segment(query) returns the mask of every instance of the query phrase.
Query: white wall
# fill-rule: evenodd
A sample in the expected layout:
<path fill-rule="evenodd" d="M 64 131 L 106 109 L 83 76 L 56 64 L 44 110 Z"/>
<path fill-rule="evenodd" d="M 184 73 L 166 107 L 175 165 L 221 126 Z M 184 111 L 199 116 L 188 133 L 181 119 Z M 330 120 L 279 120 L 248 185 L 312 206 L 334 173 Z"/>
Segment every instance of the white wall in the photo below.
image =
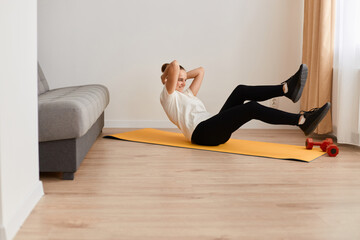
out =
<path fill-rule="evenodd" d="M 19 228 L 43 194 L 42 184 L 39 180 L 38 143 L 37 102 L 37 19 L 37 0 L 5 0 L 0 2 L 0 27 L 1 31 L 0 48 L 0 125 L 0 239 L 11 239 L 15 235 Z"/>
<path fill-rule="evenodd" d="M 196 0 L 171 1 L 165 0 L 60 0 L 39 0 L 38 16 L 39 26 L 39 59 L 51 88 L 92 83 L 102 83 L 110 89 L 111 101 L 105 113 L 107 127 L 164 127 L 171 126 L 159 102 L 159 95 L 162 88 L 160 81 L 160 68 L 163 63 L 176 59 L 188 70 L 201 66 L 205 67 L 205 79 L 199 95 L 211 113 L 217 113 L 235 86 L 239 84 L 277 84 L 287 79 L 297 70 L 301 62 L 302 44 L 303 0 L 224 0 L 220 1 Z M 289 99 L 280 98 L 280 109 L 295 112 L 299 112 L 299 103 L 293 104 Z M 245 126 L 264 128 L 271 126 L 253 122 Z"/>

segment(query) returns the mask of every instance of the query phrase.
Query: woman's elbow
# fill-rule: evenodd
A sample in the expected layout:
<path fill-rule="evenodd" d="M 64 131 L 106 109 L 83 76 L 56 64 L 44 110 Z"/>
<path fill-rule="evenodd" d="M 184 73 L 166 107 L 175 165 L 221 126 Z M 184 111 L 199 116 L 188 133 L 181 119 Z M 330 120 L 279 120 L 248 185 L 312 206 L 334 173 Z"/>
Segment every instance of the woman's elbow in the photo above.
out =
<path fill-rule="evenodd" d="M 178 64 L 177 60 L 174 60 L 169 64 L 176 67 L 177 66 L 179 66 L 179 62 Z"/>
<path fill-rule="evenodd" d="M 205 71 L 203 67 L 199 67 L 199 70 L 203 75 Z"/>

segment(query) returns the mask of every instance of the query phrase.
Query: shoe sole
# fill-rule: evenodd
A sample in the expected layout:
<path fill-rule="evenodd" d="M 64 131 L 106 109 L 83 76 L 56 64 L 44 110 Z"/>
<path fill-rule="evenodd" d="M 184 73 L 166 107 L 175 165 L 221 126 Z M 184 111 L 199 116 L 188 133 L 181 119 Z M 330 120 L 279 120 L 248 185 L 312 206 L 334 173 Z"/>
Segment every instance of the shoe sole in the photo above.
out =
<path fill-rule="evenodd" d="M 326 103 L 326 106 L 321 113 L 313 122 L 311 125 L 310 124 L 307 130 L 306 128 L 305 134 L 306 136 L 310 134 L 315 130 L 317 126 L 326 115 L 328 112 L 330 108 L 331 104 L 329 103 L 330 102 Z"/>
<path fill-rule="evenodd" d="M 299 100 L 302 94 L 303 90 L 304 87 L 307 79 L 308 72 L 308 68 L 306 64 L 302 64 L 302 68 L 301 72 L 300 83 L 297 87 L 296 91 L 294 91 L 293 95 L 291 97 L 292 101 L 295 103 Z"/>

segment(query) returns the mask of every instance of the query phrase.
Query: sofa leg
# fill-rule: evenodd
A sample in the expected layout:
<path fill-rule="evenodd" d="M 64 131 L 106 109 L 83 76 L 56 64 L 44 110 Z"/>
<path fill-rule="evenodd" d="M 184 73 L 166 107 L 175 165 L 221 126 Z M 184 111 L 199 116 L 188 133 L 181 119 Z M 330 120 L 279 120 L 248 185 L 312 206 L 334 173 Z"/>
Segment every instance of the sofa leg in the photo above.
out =
<path fill-rule="evenodd" d="M 74 172 L 63 172 L 62 179 L 65 180 L 74 180 Z"/>

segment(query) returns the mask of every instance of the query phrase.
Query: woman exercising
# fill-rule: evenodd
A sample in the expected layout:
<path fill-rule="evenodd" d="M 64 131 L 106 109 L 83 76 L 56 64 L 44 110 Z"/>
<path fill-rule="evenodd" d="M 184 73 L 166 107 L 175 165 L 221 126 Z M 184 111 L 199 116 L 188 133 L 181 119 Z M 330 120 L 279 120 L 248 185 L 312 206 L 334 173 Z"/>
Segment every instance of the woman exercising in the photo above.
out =
<path fill-rule="evenodd" d="M 302 111 L 298 114 L 290 113 L 261 105 L 257 101 L 264 101 L 275 97 L 286 96 L 294 102 L 298 101 L 302 93 L 307 77 L 308 70 L 306 65 L 302 64 L 297 72 L 287 80 L 278 85 L 262 86 L 254 86 L 238 85 L 233 91 L 221 109 L 219 113 L 213 116 L 207 111 L 203 103 L 196 96 L 200 88 L 204 75 L 204 69 L 200 67 L 187 72 L 175 59 L 170 63 L 163 64 L 161 69 L 163 73 L 161 76 L 161 80 L 164 86 L 160 96 L 160 101 L 170 121 L 174 123 L 181 131 L 188 140 L 195 144 L 202 145 L 215 146 L 227 142 L 230 138 L 232 133 L 250 120 L 255 119 L 271 124 L 278 124 L 299 126 L 306 136 L 313 132 L 322 119 L 324 118 L 330 107 L 329 101 L 320 108 L 316 108 L 309 111 Z M 184 91 L 185 84 L 187 79 L 193 79 L 191 85 Z"/>

